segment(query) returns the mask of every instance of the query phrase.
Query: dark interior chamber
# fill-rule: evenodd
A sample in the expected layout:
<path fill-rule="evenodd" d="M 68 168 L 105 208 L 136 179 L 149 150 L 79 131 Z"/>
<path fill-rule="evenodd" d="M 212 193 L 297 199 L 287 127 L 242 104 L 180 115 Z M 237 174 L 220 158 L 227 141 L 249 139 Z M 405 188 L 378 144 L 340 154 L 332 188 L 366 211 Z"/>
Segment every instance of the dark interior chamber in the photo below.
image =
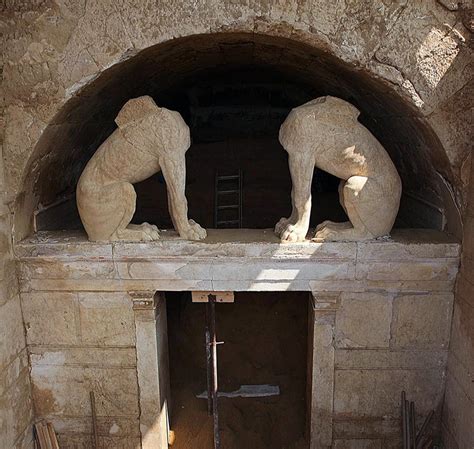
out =
<path fill-rule="evenodd" d="M 308 292 L 236 292 L 234 304 L 216 304 L 216 323 L 218 340 L 225 342 L 218 349 L 219 390 L 228 392 L 237 390 L 241 385 L 270 384 L 279 386 L 281 391 L 279 396 L 264 398 L 219 398 L 219 406 L 222 447 L 228 449 L 250 448 L 255 449 L 306 449 L 305 431 L 306 425 L 306 396 L 308 320 Z M 171 428 L 175 434 L 173 449 L 206 449 L 213 446 L 212 418 L 207 415 L 207 401 L 195 397 L 206 390 L 205 325 L 205 304 L 191 302 L 191 293 L 166 293 L 167 302 L 171 390 Z"/>

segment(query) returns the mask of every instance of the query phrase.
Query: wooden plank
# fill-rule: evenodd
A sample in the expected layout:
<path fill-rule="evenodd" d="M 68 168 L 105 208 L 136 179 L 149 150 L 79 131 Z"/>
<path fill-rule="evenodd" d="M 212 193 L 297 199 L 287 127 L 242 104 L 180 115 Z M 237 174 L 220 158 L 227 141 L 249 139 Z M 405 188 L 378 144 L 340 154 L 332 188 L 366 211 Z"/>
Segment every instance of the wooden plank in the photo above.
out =
<path fill-rule="evenodd" d="M 280 390 L 279 386 L 273 385 L 266 385 L 243 385 L 238 388 L 240 389 L 230 392 L 218 392 L 218 397 L 229 398 L 256 398 L 278 396 L 280 395 Z M 196 396 L 199 399 L 208 399 L 208 392 L 206 391 Z"/>
<path fill-rule="evenodd" d="M 47 427 L 51 443 L 52 449 L 60 449 L 59 447 L 59 443 L 58 443 L 56 434 L 52 423 L 48 422 L 47 425 Z"/>
<path fill-rule="evenodd" d="M 35 423 L 36 434 L 39 445 L 39 449 L 51 449 L 48 444 L 49 437 L 48 436 L 46 431 L 45 430 L 43 423 L 37 423 L 36 425 Z"/>
<path fill-rule="evenodd" d="M 45 439 L 46 445 L 46 449 L 53 449 L 53 446 L 50 437 L 47 425 L 46 423 L 42 423 L 42 428 Z"/>
<path fill-rule="evenodd" d="M 215 296 L 215 303 L 234 303 L 234 291 L 192 291 L 192 302 L 199 303 L 206 303 L 209 301 L 208 296 L 211 294 Z"/>

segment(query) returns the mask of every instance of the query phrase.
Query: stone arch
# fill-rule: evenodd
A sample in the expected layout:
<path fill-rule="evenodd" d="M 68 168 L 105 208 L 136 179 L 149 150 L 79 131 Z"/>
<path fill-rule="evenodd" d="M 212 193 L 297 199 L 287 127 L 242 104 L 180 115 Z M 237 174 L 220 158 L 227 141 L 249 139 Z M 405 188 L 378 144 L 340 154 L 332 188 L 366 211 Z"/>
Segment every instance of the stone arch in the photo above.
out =
<path fill-rule="evenodd" d="M 412 85 L 404 79 L 394 82 L 393 72 L 380 70 L 380 65 L 360 65 L 344 61 L 319 33 L 309 33 L 289 27 L 272 27 L 261 33 L 239 31 L 246 26 L 239 26 L 239 30 L 193 35 L 169 40 L 137 52 L 125 52 L 119 62 L 91 77 L 87 77 L 88 82 L 69 90 L 70 98 L 59 107 L 34 147 L 21 177 L 15 208 L 16 239 L 21 238 L 31 232 L 35 211 L 58 201 L 73 192 L 76 181 L 84 165 L 97 147 L 114 130 L 113 118 L 125 101 L 132 97 L 153 91 L 154 96 L 178 86 L 193 74 L 203 73 L 224 64 L 230 67 L 251 63 L 276 69 L 315 89 L 317 93 L 339 96 L 356 104 L 362 110 L 362 120 L 388 149 L 402 175 L 405 191 L 412 192 L 426 204 L 440 210 L 456 211 L 457 207 L 439 173 L 448 179 L 452 179 L 451 165 L 443 146 L 419 107 L 419 99 Z M 452 228 L 458 227 L 458 217 L 454 213 Z"/>

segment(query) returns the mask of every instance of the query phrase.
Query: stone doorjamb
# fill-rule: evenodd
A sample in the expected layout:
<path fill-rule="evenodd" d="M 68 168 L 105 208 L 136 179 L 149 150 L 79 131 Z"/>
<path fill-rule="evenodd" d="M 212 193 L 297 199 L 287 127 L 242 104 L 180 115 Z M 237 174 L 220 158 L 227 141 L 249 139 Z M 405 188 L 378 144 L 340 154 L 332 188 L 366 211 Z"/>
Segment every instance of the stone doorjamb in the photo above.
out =
<path fill-rule="evenodd" d="M 334 374 L 335 364 L 334 335 L 336 312 L 340 304 L 340 292 L 312 292 L 309 303 L 308 358 L 308 429 L 310 444 L 310 449 L 328 449 L 332 447 Z"/>
<path fill-rule="evenodd" d="M 142 449 L 168 449 L 169 429 L 169 405 L 170 395 L 166 304 L 164 294 L 153 291 L 134 291 L 129 293 L 132 300 L 135 321 L 136 339 L 137 368 L 139 392 L 140 428 L 142 443 Z"/>

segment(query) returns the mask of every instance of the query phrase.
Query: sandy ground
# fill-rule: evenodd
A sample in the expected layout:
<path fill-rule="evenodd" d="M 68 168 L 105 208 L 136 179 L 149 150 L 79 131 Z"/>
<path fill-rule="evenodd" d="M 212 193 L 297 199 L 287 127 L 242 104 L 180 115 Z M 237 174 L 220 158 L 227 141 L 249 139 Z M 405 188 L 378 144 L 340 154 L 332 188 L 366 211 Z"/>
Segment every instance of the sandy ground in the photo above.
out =
<path fill-rule="evenodd" d="M 219 347 L 219 390 L 224 391 L 234 391 L 244 384 L 265 384 L 280 385 L 281 396 L 266 398 L 220 398 L 219 402 L 222 449 L 307 449 L 307 444 L 304 438 L 306 410 L 307 312 L 307 293 L 237 293 L 235 304 L 217 304 L 217 338 L 226 343 Z M 206 389 L 206 379 L 204 337 L 205 310 L 203 304 L 192 304 L 187 294 L 168 295 L 168 323 L 169 329 L 172 408 L 171 426 L 175 433 L 174 449 L 213 449 L 212 418 L 207 416 L 207 401 L 194 397 Z"/>

